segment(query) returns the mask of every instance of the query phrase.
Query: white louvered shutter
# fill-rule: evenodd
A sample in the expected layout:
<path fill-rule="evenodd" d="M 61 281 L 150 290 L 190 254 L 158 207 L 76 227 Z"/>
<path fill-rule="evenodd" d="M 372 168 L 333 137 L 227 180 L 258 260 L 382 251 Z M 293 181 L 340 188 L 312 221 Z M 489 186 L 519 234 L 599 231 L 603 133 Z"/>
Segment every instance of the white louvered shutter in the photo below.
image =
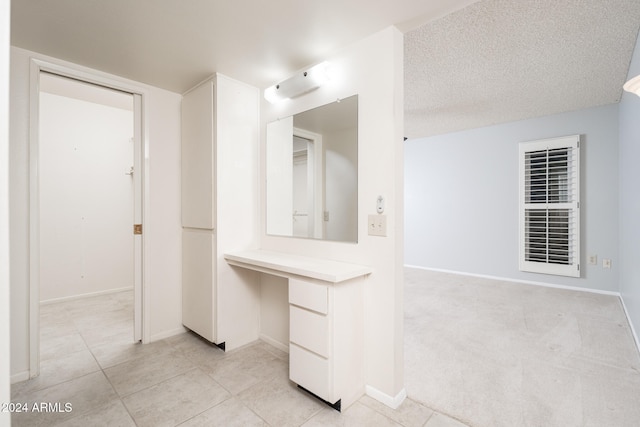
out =
<path fill-rule="evenodd" d="M 520 143 L 520 270 L 532 272 L 579 277 L 580 247 L 580 181 L 580 135 L 566 137 Z"/>

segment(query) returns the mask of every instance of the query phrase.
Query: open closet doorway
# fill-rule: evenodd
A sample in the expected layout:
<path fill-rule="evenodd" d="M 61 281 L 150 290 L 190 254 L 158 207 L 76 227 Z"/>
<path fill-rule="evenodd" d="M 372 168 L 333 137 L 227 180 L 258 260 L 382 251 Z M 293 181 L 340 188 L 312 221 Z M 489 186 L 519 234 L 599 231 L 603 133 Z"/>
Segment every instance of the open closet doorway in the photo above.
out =
<path fill-rule="evenodd" d="M 142 176 L 141 95 L 90 83 L 58 74 L 41 70 L 38 74 L 38 87 L 36 123 L 32 119 L 32 128 L 37 125 L 37 137 L 32 139 L 32 170 L 37 186 L 31 197 L 38 200 L 31 209 L 32 228 L 36 230 L 30 271 L 38 273 L 32 278 L 31 315 L 32 327 L 31 376 L 39 375 L 41 361 L 56 357 L 58 338 L 65 340 L 63 354 L 77 350 L 94 352 L 101 346 L 135 343 L 142 340 L 142 236 L 134 234 L 134 224 L 142 223 Z"/>

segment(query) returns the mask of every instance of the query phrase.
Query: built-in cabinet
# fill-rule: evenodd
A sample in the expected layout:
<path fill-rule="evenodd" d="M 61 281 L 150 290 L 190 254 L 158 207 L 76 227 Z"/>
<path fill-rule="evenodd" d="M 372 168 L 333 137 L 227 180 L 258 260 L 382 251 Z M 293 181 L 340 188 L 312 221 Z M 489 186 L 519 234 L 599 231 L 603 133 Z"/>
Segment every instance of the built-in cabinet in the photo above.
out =
<path fill-rule="evenodd" d="M 259 279 L 254 271 L 234 270 L 223 260 L 223 252 L 255 247 L 258 234 L 258 175 L 259 107 L 259 90 L 222 75 L 217 74 L 182 95 L 182 144 L 181 148 L 182 194 L 183 299 L 182 303 L 183 325 L 209 341 L 220 345 L 224 343 L 228 350 L 256 340 L 259 332 Z"/>
<path fill-rule="evenodd" d="M 339 284 L 333 284 L 290 278 L 288 282 L 289 290 L 290 318 L 289 372 L 291 380 L 339 409 L 342 403 L 349 404 L 361 395 L 364 374 L 363 353 L 364 323 L 362 278 Z"/>
<path fill-rule="evenodd" d="M 289 307 L 289 378 L 295 383 L 339 409 L 350 405 L 364 394 L 364 289 L 368 275 L 373 271 L 369 267 L 328 260 L 262 250 L 251 250 L 224 254 L 228 264 L 287 278 Z"/>

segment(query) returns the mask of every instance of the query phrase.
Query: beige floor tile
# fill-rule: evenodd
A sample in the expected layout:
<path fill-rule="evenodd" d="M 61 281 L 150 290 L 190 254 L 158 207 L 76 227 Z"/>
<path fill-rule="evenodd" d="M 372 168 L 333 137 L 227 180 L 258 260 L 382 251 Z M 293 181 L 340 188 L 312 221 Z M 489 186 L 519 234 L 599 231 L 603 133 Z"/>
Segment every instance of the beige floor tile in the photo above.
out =
<path fill-rule="evenodd" d="M 225 358 L 219 359 L 203 368 L 211 376 L 234 395 L 238 394 L 252 386 L 275 377 L 288 378 L 288 363 L 284 360 L 268 351 L 261 345 L 257 343 L 234 352 L 228 353 Z"/>
<path fill-rule="evenodd" d="M 263 420 L 235 397 L 234 396 L 180 425 L 180 427 L 266 427 L 267 423 Z"/>
<path fill-rule="evenodd" d="M 230 397 L 229 393 L 212 379 L 199 369 L 196 368 L 126 397 L 123 401 L 138 426 L 149 426 L 156 427 L 177 425 L 203 412 Z"/>
<path fill-rule="evenodd" d="M 452 418 L 442 414 L 438 413 L 434 413 L 430 419 L 429 419 L 425 425 L 425 427 L 467 427 L 467 424 L 464 423 Z"/>
<path fill-rule="evenodd" d="M 201 366 L 207 366 L 215 362 L 220 359 L 227 357 L 227 354 L 222 349 L 191 332 L 186 332 L 164 340 L 164 343 L 179 351 L 195 364 Z"/>
<path fill-rule="evenodd" d="M 62 303 L 65 310 L 72 319 L 77 320 L 84 318 L 89 318 L 97 314 L 106 313 L 110 311 L 114 311 L 121 310 L 124 306 L 120 303 L 110 298 L 108 294 L 107 295 L 99 296 L 83 298 Z"/>
<path fill-rule="evenodd" d="M 263 349 L 273 355 L 279 358 L 288 362 L 289 358 L 289 356 L 288 352 L 286 352 L 277 348 L 266 342 L 261 340 L 260 340 L 255 344 L 259 347 Z"/>
<path fill-rule="evenodd" d="M 87 346 L 91 349 L 110 344 L 128 344 L 134 342 L 133 329 L 133 323 L 130 321 L 122 321 L 115 323 L 108 324 L 85 330 L 79 329 Z"/>
<path fill-rule="evenodd" d="M 282 427 L 291 426 L 299 426 L 318 412 L 326 407 L 326 405 L 302 390 L 286 378 L 276 376 L 269 381 L 262 382 L 253 386 L 239 394 L 239 399 L 248 407 L 266 421 L 269 425 Z"/>
<path fill-rule="evenodd" d="M 12 427 L 25 426 L 29 427 L 40 426 L 50 426 L 77 416 L 86 414 L 118 398 L 110 383 L 100 371 L 79 378 L 52 386 L 32 393 L 12 395 L 12 402 L 24 402 L 30 405 L 44 403 L 59 403 L 63 409 L 66 403 L 71 404 L 71 412 L 32 412 L 12 415 Z"/>
<path fill-rule="evenodd" d="M 173 350 L 163 341 L 160 341 L 147 344 L 133 343 L 106 344 L 92 349 L 93 354 L 100 366 L 104 369 L 123 363 L 146 358 L 157 356 L 161 354 L 169 353 Z"/>
<path fill-rule="evenodd" d="M 79 333 L 75 325 L 71 319 L 56 322 L 47 320 L 44 316 L 40 316 L 40 339 L 42 340 L 53 339 L 62 336 L 66 336 L 75 333 Z"/>
<path fill-rule="evenodd" d="M 135 423 L 129 414 L 121 400 L 115 400 L 105 405 L 95 409 L 84 415 L 75 417 L 61 423 L 58 427 L 82 427 L 93 426 L 116 427 L 136 427 Z"/>
<path fill-rule="evenodd" d="M 358 427 L 363 426 L 390 427 L 401 427 L 401 425 L 367 406 L 357 402 L 341 413 L 329 407 L 324 408 L 317 414 L 302 425 L 305 427 L 328 426 Z"/>
<path fill-rule="evenodd" d="M 89 350 L 83 350 L 78 352 L 67 354 L 41 361 L 40 366 L 40 375 L 32 379 L 14 385 L 12 389 L 18 392 L 23 393 L 40 390 L 60 383 L 84 376 L 90 373 L 99 371 L 100 368 Z"/>
<path fill-rule="evenodd" d="M 83 338 L 79 333 L 74 331 L 71 334 L 45 338 L 41 336 L 40 345 L 40 360 L 42 361 L 66 355 L 84 350 L 89 350 Z"/>
<path fill-rule="evenodd" d="M 105 369 L 104 372 L 119 395 L 123 397 L 152 386 L 171 378 L 184 373 L 195 366 L 179 352 L 173 350 L 166 353 L 156 354 L 151 357 L 133 360 Z"/>
<path fill-rule="evenodd" d="M 133 310 L 118 308 L 119 309 L 100 310 L 92 311 L 79 315 L 73 316 L 74 322 L 79 330 L 83 332 L 98 328 L 103 328 L 108 325 L 109 327 L 119 323 L 131 323 L 134 315 Z"/>
<path fill-rule="evenodd" d="M 422 427 L 432 415 L 434 411 L 408 398 L 395 410 L 385 405 L 370 397 L 365 395 L 358 401 L 362 404 L 384 415 L 394 421 L 401 424 L 406 427 Z"/>

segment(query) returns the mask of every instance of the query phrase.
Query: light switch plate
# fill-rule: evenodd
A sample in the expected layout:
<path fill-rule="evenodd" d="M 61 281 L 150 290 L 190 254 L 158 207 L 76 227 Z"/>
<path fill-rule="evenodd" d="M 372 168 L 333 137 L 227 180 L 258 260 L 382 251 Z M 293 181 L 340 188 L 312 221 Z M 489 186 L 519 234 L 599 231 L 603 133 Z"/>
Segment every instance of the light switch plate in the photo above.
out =
<path fill-rule="evenodd" d="M 368 234 L 374 236 L 378 236 L 387 237 L 387 223 L 386 219 L 387 219 L 386 215 L 379 215 L 375 214 L 368 216 Z"/>

